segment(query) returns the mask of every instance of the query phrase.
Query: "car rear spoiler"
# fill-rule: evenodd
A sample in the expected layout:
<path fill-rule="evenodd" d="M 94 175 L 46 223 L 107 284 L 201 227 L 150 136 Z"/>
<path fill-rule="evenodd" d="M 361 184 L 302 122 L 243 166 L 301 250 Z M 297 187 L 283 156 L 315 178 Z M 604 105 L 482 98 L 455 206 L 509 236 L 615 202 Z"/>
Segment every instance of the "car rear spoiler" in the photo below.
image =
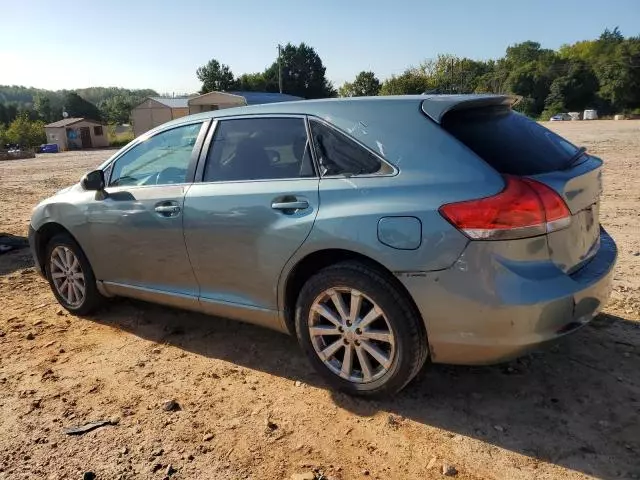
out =
<path fill-rule="evenodd" d="M 439 124 L 447 113 L 456 110 L 460 110 L 490 106 L 498 106 L 502 105 L 512 107 L 520 101 L 521 97 L 512 95 L 484 94 L 470 94 L 468 95 L 426 95 L 421 106 L 422 111 L 434 121 Z"/>

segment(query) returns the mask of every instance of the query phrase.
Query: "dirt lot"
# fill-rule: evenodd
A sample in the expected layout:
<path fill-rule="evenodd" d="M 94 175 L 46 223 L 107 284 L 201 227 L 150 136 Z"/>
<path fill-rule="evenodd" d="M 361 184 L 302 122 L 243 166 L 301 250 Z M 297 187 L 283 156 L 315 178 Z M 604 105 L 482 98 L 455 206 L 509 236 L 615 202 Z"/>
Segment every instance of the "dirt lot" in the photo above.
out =
<path fill-rule="evenodd" d="M 552 128 L 605 159 L 605 191 L 600 219 L 618 242 L 620 253 L 613 297 L 605 312 L 585 328 L 550 347 L 504 366 L 476 368 L 429 366 L 398 398 L 376 402 L 357 400 L 331 392 L 311 370 L 292 338 L 248 325 L 125 300 L 115 301 L 104 311 L 88 319 L 68 315 L 56 303 L 46 284 L 35 272 L 27 249 L 0 256 L 0 479 L 81 479 L 84 472 L 94 471 L 98 479 L 164 478 L 169 470 L 175 479 L 289 479 L 293 473 L 315 472 L 316 479 L 411 479 L 442 478 L 442 463 L 455 466 L 461 479 L 640 478 L 640 168 L 640 122 L 595 121 L 551 124 Z M 73 182 L 113 152 L 97 151 L 43 156 L 36 159 L 0 162 L 0 232 L 25 236 L 31 209 L 40 199 Z M 118 421 L 80 436 L 66 436 L 62 429 L 105 418 Z M 174 398 L 182 409 L 167 413 L 161 404 Z"/>

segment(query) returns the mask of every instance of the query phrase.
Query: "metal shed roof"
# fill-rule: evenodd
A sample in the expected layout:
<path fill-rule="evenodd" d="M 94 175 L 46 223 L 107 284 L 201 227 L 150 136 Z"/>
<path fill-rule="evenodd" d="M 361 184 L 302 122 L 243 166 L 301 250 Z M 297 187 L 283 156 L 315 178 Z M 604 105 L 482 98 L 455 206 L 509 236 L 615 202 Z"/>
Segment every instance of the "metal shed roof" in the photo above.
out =
<path fill-rule="evenodd" d="M 162 104 L 170 108 L 188 108 L 188 103 L 189 97 L 148 97 L 153 100 Z"/>
<path fill-rule="evenodd" d="M 239 91 L 238 91 L 229 91 L 230 94 L 244 97 L 247 104 L 248 105 L 264 104 L 299 100 L 303 100 L 303 98 L 291 95 L 278 93 L 268 92 Z"/>

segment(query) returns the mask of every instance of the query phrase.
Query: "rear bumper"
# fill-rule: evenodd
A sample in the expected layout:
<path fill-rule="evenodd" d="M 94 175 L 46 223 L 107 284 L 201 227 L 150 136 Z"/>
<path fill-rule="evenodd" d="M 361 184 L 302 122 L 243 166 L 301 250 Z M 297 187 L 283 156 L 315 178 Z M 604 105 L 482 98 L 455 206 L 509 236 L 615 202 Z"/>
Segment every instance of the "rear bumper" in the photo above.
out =
<path fill-rule="evenodd" d="M 474 255 L 478 257 L 482 254 L 482 246 L 476 253 L 467 251 L 449 270 L 429 273 L 423 276 L 399 276 L 414 299 L 425 322 L 430 343 L 432 361 L 439 363 L 464 364 L 485 364 L 498 363 L 524 354 L 543 343 L 567 334 L 588 323 L 604 306 L 609 298 L 617 250 L 614 240 L 602 229 L 600 235 L 600 247 L 597 254 L 577 272 L 567 275 L 549 261 L 517 261 L 494 255 L 488 260 L 474 261 Z M 467 250 L 475 248 L 470 245 Z"/>

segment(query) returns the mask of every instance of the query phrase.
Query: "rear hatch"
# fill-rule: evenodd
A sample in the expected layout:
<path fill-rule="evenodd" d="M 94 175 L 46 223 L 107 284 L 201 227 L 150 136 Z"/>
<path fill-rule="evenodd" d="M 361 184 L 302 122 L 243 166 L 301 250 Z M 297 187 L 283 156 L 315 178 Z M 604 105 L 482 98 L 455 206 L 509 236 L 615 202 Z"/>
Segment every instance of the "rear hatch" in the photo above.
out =
<path fill-rule="evenodd" d="M 506 178 L 530 179 L 540 183 L 556 192 L 564 201 L 570 212 L 570 221 L 549 229 L 546 234 L 550 258 L 559 268 L 568 273 L 576 271 L 597 252 L 599 245 L 599 199 L 602 188 L 602 161 L 588 154 L 565 139 L 525 116 L 512 111 L 505 96 L 484 97 L 482 101 L 455 103 L 445 110 L 434 110 L 429 114 L 429 102 L 423 102 L 423 110 L 450 133 Z"/>

